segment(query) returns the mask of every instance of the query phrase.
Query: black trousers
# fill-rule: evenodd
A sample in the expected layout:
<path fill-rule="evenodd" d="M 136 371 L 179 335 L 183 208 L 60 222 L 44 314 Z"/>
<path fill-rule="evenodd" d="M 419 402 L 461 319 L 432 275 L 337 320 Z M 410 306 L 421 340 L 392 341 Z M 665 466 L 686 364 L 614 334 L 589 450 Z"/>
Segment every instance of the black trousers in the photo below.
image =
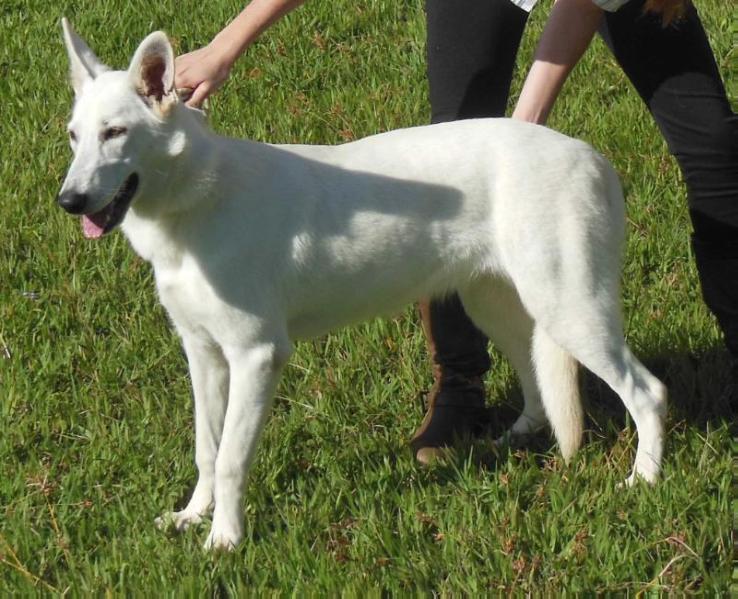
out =
<path fill-rule="evenodd" d="M 692 6 L 683 20 L 663 29 L 659 17 L 643 13 L 643 0 L 633 0 L 614 13 L 606 13 L 600 34 L 652 114 L 683 173 L 694 231 L 692 240 L 705 302 L 718 319 L 731 355 L 738 361 L 738 119 L 729 106 L 725 89 L 697 11 Z M 519 44 L 528 15 L 507 0 L 426 0 L 428 78 L 433 122 L 504 115 Z M 457 296 L 431 303 L 431 330 L 436 348 L 436 360 L 444 367 L 470 376 L 484 373 L 490 366 L 486 339 L 465 314 Z"/>

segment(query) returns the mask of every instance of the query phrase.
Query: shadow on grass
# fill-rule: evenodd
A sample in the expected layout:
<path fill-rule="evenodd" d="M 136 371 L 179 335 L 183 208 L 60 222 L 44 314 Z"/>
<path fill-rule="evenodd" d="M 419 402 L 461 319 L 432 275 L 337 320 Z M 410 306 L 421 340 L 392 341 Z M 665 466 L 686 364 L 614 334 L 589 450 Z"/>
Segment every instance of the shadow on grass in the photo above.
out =
<path fill-rule="evenodd" d="M 687 353 L 664 354 L 643 359 L 644 365 L 667 386 L 669 394 L 669 419 L 670 423 L 702 429 L 713 429 L 727 426 L 733 435 L 738 434 L 736 419 L 738 415 L 738 385 L 732 380 L 730 360 L 723 346 L 715 346 L 698 355 Z M 483 437 L 472 439 L 468 437 L 458 439 L 440 462 L 432 467 L 433 477 L 439 485 L 457 480 L 460 470 L 469 465 L 482 470 L 494 470 L 517 452 L 524 450 L 541 468 L 556 450 L 554 438 L 548 428 L 513 444 L 497 444 L 493 441 L 500 438 L 520 414 L 523 404 L 520 389 L 513 385 L 504 390 L 497 404 L 490 406 L 490 422 Z M 586 414 L 585 431 L 609 443 L 615 443 L 619 433 L 627 424 L 628 416 L 622 401 L 604 382 L 586 369 L 582 369 L 580 383 Z"/>
<path fill-rule="evenodd" d="M 735 426 L 738 389 L 732 380 L 730 359 L 722 347 L 716 346 L 699 355 L 688 354 L 667 354 L 649 357 L 643 360 L 645 366 L 668 387 L 669 417 L 672 422 L 684 421 L 688 425 L 704 428 L 708 425 L 712 427 Z M 585 400 L 594 412 L 622 427 L 626 420 L 625 408 L 617 395 L 602 381 L 587 371 L 582 378 Z"/>
<path fill-rule="evenodd" d="M 643 359 L 646 367 L 666 385 L 669 391 L 669 421 L 671 426 L 696 428 L 702 430 L 729 427 L 736 433 L 736 406 L 731 403 L 730 389 L 732 384 L 729 359 L 723 347 L 714 347 L 699 355 L 680 353 L 655 356 Z M 418 481 L 423 485 L 443 486 L 456 484 L 469 469 L 492 473 L 511 460 L 523 459 L 543 470 L 558 451 L 548 428 L 515 443 L 495 443 L 513 423 L 522 409 L 522 398 L 519 388 L 511 384 L 490 398 L 498 401 L 490 406 L 490 420 L 483 436 L 474 439 L 466 438 L 458 439 L 443 458 L 429 468 L 420 467 Z M 587 414 L 585 428 L 590 442 L 596 439 L 607 445 L 614 445 L 627 422 L 626 412 L 620 398 L 603 382 L 583 368 L 581 376 L 582 395 Z M 275 499 L 267 493 L 260 496 L 260 525 L 247 531 L 247 536 L 252 543 L 283 531 L 287 525 L 279 514 L 282 498 Z M 377 460 L 376 468 L 384 459 L 397 479 L 396 487 L 402 486 L 408 463 L 413 459 L 411 447 L 406 443 L 396 452 L 387 446 L 387 453 Z M 272 483 L 278 488 L 288 488 L 292 479 L 306 475 L 296 462 L 281 471 Z M 310 473 L 316 485 L 328 484 L 329 474 L 319 469 Z M 183 509 L 194 487 L 194 479 L 191 487 L 184 492 L 175 509 Z M 417 403 L 417 423 L 421 420 L 424 409 L 422 396 Z"/>

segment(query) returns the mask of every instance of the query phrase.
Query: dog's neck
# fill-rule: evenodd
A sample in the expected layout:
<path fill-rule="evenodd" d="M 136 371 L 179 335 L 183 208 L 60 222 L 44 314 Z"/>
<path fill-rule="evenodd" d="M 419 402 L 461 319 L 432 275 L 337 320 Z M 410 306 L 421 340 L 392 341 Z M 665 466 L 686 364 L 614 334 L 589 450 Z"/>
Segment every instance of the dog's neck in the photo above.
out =
<path fill-rule="evenodd" d="M 153 175 L 141 191 L 148 196 L 146 200 L 135 204 L 131 208 L 142 217 L 157 218 L 188 210 L 208 195 L 209 188 L 213 183 L 212 178 L 213 166 L 218 160 L 214 134 L 209 130 L 200 111 L 189 108 L 182 104 L 173 106 L 167 120 L 164 139 L 162 139 L 163 151 L 158 162 L 151 170 Z"/>
<path fill-rule="evenodd" d="M 209 192 L 214 184 L 221 150 L 216 142 L 218 138 L 208 127 L 201 112 L 179 104 L 172 107 L 172 113 L 167 116 L 166 134 L 162 141 L 165 147 L 157 162 L 148 166 L 149 177 L 142 182 L 139 199 L 132 205 L 121 227 L 137 252 L 145 259 L 155 264 L 162 261 L 169 262 L 177 259 L 176 229 L 181 216 L 206 205 L 215 195 Z M 160 250 L 164 246 L 170 255 L 163 256 Z"/>

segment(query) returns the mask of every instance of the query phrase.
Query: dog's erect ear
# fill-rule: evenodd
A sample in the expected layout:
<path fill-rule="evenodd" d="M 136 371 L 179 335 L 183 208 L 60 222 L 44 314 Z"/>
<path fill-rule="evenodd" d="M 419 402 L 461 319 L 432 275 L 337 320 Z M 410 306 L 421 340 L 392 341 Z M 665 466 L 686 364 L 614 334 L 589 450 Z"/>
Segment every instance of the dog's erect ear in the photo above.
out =
<path fill-rule="evenodd" d="M 84 84 L 88 80 L 94 79 L 100 74 L 110 69 L 102 63 L 100 61 L 89 47 L 76 33 L 66 18 L 61 19 L 65 44 L 69 59 L 70 65 L 70 78 L 75 94 L 79 95 Z"/>
<path fill-rule="evenodd" d="M 136 51 L 129 67 L 128 72 L 137 91 L 151 107 L 164 114 L 172 104 L 177 102 L 177 95 L 174 88 L 174 54 L 168 39 L 164 33 L 159 31 L 151 34 L 145 38 Z"/>

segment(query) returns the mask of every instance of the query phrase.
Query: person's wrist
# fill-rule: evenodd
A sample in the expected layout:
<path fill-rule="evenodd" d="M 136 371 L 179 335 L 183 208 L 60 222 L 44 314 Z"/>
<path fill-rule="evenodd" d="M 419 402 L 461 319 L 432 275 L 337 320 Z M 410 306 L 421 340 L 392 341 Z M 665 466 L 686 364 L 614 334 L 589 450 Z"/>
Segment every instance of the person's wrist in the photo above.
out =
<path fill-rule="evenodd" d="M 211 52 L 215 54 L 217 60 L 223 68 L 230 70 L 243 51 L 242 46 L 233 36 L 229 35 L 225 32 L 221 32 L 211 41 L 209 45 Z"/>

